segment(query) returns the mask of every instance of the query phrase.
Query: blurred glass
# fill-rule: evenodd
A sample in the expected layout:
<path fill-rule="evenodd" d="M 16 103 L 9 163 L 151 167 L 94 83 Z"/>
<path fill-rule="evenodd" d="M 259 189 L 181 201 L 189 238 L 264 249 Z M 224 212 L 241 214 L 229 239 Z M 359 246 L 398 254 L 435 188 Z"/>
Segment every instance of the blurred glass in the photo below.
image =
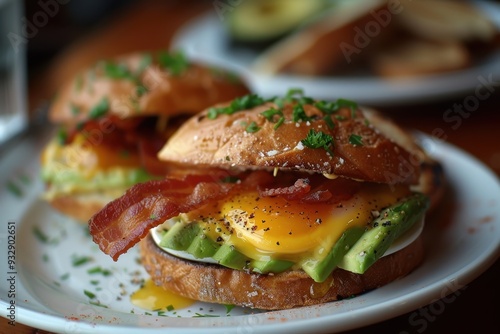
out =
<path fill-rule="evenodd" d="M 26 51 L 27 39 L 22 30 L 23 1 L 15 0 L 0 0 L 0 145 L 26 127 L 27 122 L 26 97 Z"/>

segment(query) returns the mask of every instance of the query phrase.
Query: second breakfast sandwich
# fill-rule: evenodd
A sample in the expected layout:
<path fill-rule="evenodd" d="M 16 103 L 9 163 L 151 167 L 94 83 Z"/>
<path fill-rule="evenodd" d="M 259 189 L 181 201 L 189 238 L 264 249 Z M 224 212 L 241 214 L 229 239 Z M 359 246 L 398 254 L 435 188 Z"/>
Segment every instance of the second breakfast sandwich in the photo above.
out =
<path fill-rule="evenodd" d="M 115 260 L 139 241 L 143 264 L 155 283 L 179 294 L 196 300 L 266 309 L 282 309 L 322 303 L 359 294 L 386 284 L 410 273 L 423 261 L 424 253 L 422 238 L 423 221 L 429 207 L 436 204 L 440 187 L 438 169 L 427 166 L 437 166 L 415 142 L 413 137 L 374 111 L 360 108 L 352 101 L 317 101 L 303 95 L 301 91 L 292 91 L 284 97 L 267 100 L 252 94 L 238 98 L 229 103 L 209 108 L 184 123 L 159 153 L 159 158 L 176 166 L 165 178 L 136 185 L 89 220 L 90 233 L 102 251 Z"/>
<path fill-rule="evenodd" d="M 130 185 L 163 176 L 169 165 L 157 159 L 156 155 L 172 132 L 188 117 L 215 103 L 224 102 L 249 92 L 244 83 L 232 73 L 208 65 L 191 62 L 182 52 L 157 51 L 128 54 L 114 59 L 102 60 L 80 72 L 62 88 L 51 105 L 49 119 L 60 126 L 57 134 L 44 150 L 42 157 L 42 175 L 47 187 L 44 197 L 55 209 L 84 223 L 108 202 L 122 194 Z"/>

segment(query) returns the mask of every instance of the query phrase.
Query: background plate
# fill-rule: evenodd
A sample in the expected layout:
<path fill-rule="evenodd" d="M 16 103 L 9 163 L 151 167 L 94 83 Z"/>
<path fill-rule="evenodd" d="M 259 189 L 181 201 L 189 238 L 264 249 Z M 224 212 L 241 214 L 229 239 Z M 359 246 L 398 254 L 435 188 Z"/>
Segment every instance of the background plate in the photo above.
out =
<path fill-rule="evenodd" d="M 223 23 L 214 10 L 191 21 L 178 31 L 172 43 L 173 48 L 184 50 L 191 58 L 229 68 L 241 74 L 248 83 L 253 91 L 263 96 L 283 95 L 290 87 L 301 87 L 307 95 L 320 99 L 331 99 L 344 98 L 354 100 L 360 103 L 381 106 L 441 99 L 473 91 L 481 82 L 480 77 L 497 83 L 500 79 L 500 50 L 490 55 L 482 62 L 474 67 L 459 71 L 444 74 L 423 76 L 418 78 L 393 80 L 388 80 L 373 76 L 339 77 L 309 77 L 293 75 L 283 75 L 271 76 L 255 73 L 250 70 L 249 66 L 256 56 L 255 52 L 232 49 L 228 47 L 228 37 Z M 476 2 L 478 7 L 486 12 L 500 29 L 500 5 L 484 1 Z"/>

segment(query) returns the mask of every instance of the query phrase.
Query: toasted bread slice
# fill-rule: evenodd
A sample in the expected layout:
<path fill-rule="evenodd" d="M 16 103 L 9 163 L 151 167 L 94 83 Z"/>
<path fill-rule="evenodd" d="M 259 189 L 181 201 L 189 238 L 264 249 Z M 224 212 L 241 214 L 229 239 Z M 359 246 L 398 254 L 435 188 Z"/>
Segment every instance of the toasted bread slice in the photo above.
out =
<path fill-rule="evenodd" d="M 190 261 L 176 257 L 167 253 L 158 247 L 150 235 L 140 242 L 142 263 L 156 285 L 185 297 L 200 301 L 234 305 L 270 310 L 283 309 L 319 304 L 350 297 L 380 287 L 408 274 L 416 268 L 422 261 L 424 257 L 424 248 L 421 236 L 408 246 L 399 251 L 383 257 L 374 264 L 362 275 L 349 272 L 338 268 L 332 272 L 331 276 L 321 283 L 317 283 L 302 270 L 287 271 L 279 274 L 269 275 L 251 273 L 232 269 L 213 264 Z"/>

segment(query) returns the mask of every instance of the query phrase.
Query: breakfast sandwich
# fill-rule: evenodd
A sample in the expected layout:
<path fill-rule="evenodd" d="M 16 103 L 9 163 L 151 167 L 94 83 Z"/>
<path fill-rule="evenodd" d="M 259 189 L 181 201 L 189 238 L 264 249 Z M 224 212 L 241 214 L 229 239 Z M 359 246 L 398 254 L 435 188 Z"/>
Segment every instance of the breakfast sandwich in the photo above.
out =
<path fill-rule="evenodd" d="M 389 283 L 412 272 L 424 259 L 422 232 L 427 211 L 438 203 L 443 186 L 443 177 L 439 164 L 431 159 L 411 135 L 377 112 L 343 99 L 332 101 L 313 100 L 298 90 L 291 90 L 287 96 L 269 99 L 252 94 L 236 98 L 231 102 L 210 107 L 186 121 L 169 139 L 157 156 L 173 166 L 163 179 L 144 182 L 131 187 L 125 194 L 108 204 L 88 221 L 90 233 L 102 251 L 116 259 L 139 242 L 142 263 L 156 285 L 195 300 L 270 310 L 312 305 L 354 296 Z"/>

